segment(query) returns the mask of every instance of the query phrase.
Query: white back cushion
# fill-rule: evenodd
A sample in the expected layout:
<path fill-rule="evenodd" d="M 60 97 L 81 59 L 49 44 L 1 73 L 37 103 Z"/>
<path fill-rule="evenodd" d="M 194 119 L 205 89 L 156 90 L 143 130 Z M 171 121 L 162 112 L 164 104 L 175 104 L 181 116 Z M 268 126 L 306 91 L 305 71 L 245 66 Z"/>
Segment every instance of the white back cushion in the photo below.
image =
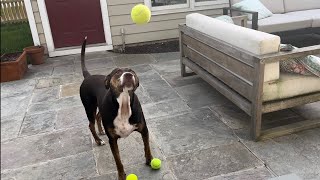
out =
<path fill-rule="evenodd" d="M 194 13 L 186 16 L 186 26 L 190 27 L 203 33 L 237 47 L 257 55 L 262 55 L 270 53 L 274 53 L 278 52 L 280 43 L 280 37 L 278 36 L 266 33 L 243 27 L 224 22 L 198 13 Z M 279 63 L 277 62 L 275 63 L 267 64 L 265 68 L 265 77 L 264 82 L 268 81 L 275 80 L 279 78 Z"/>
<path fill-rule="evenodd" d="M 289 12 L 298 11 L 314 9 L 320 9 L 320 0 L 284 0 L 285 12 Z"/>
<path fill-rule="evenodd" d="M 284 7 L 284 3 L 283 0 L 260 0 L 261 3 L 268 9 L 273 13 L 277 14 L 284 13 L 285 11 Z M 232 5 L 241 1 L 243 0 L 231 0 Z"/>

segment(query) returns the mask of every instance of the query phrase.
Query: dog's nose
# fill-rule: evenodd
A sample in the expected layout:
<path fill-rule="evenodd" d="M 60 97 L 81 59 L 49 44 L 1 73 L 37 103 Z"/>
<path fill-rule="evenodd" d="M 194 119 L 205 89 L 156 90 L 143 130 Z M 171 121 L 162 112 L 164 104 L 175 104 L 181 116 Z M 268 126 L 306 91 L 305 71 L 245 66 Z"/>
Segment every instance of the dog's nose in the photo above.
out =
<path fill-rule="evenodd" d="M 131 73 L 125 73 L 124 75 L 124 79 L 129 80 L 131 80 L 133 78 L 133 74 Z"/>

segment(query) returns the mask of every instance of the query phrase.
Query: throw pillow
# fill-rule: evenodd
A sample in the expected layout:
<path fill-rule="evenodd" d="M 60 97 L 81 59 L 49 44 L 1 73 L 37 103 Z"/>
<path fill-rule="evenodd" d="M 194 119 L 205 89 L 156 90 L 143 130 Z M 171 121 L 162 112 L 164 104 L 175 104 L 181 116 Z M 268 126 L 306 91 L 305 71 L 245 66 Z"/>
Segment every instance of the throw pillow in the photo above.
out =
<path fill-rule="evenodd" d="M 269 17 L 273 15 L 273 13 L 269 10 L 258 0 L 244 0 L 240 2 L 233 5 L 231 6 L 233 7 L 240 10 L 251 11 L 258 12 L 258 19 L 261 19 Z M 252 14 L 247 13 L 248 15 L 248 19 L 251 20 L 252 20 Z"/>
<path fill-rule="evenodd" d="M 232 24 L 234 24 L 234 23 L 231 17 L 227 15 L 223 15 L 215 18 L 216 19 Z"/>
<path fill-rule="evenodd" d="M 297 73 L 297 74 L 306 75 L 314 75 L 320 77 L 320 58 L 316 56 L 312 55 L 307 55 L 309 56 L 297 58 L 293 58 L 288 60 L 282 61 L 280 61 L 280 70 L 284 72 Z M 280 47 L 280 48 L 286 46 L 285 44 L 281 44 Z M 296 49 L 297 49 L 297 47 L 293 47 Z"/>

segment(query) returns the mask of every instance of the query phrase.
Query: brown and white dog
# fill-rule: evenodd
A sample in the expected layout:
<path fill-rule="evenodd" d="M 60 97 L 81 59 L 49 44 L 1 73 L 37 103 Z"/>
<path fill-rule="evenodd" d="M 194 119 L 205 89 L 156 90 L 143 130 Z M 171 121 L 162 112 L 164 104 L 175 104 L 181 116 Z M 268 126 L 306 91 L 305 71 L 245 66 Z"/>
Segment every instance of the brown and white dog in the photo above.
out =
<path fill-rule="evenodd" d="M 148 130 L 141 105 L 135 91 L 139 85 L 139 80 L 136 74 L 133 70 L 126 68 L 121 69 L 119 68 L 114 69 L 108 76 L 100 75 L 90 75 L 86 67 L 84 61 L 85 57 L 86 37 L 82 45 L 81 56 L 81 65 L 84 78 L 80 88 L 80 96 L 89 121 L 89 128 L 95 140 L 98 145 L 103 145 L 104 143 L 97 134 L 95 128 L 95 121 L 98 120 L 98 127 L 100 134 L 103 133 L 101 122 L 102 122 L 105 132 L 109 139 L 109 143 L 117 166 L 119 180 L 125 180 L 126 176 L 120 157 L 117 141 L 120 138 L 129 136 L 134 131 L 141 133 L 144 144 L 146 163 L 149 166 L 152 159 L 149 143 L 149 135 Z M 97 107 L 99 110 L 99 114 L 97 114 Z"/>

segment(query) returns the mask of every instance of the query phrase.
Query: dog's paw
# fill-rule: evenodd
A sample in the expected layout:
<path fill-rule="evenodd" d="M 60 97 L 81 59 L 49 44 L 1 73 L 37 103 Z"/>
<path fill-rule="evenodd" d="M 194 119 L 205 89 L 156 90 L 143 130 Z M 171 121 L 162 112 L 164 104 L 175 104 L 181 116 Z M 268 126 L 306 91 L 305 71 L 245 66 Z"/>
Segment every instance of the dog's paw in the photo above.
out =
<path fill-rule="evenodd" d="M 106 145 L 104 144 L 106 143 L 102 140 L 100 140 L 96 143 L 100 146 Z"/>

